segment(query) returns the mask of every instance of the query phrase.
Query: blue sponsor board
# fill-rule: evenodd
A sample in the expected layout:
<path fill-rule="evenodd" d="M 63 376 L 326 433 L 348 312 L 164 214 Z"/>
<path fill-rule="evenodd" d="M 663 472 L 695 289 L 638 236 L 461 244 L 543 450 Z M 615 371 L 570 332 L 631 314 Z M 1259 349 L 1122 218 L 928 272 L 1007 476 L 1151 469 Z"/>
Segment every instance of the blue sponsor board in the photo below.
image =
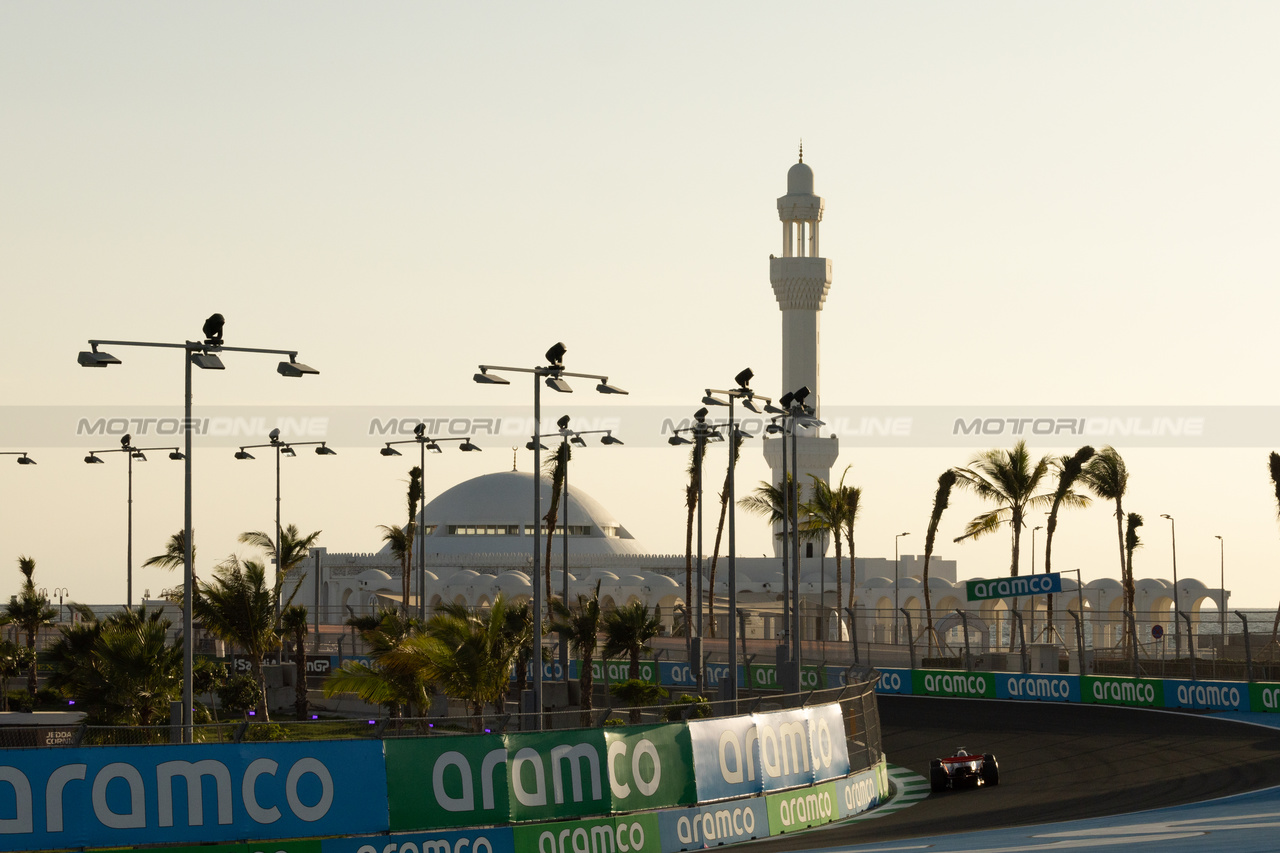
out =
<path fill-rule="evenodd" d="M 766 802 L 763 797 L 750 797 L 706 806 L 664 810 L 658 813 L 662 851 L 669 853 L 741 842 L 769 836 L 769 824 Z"/>
<path fill-rule="evenodd" d="M 558 660 L 554 660 L 543 663 L 543 681 L 562 681 L 564 678 L 560 664 Z M 577 680 L 579 676 L 578 660 L 572 658 L 569 662 L 569 680 Z M 526 668 L 526 675 L 528 683 L 532 684 L 533 672 L 533 665 L 531 661 Z M 513 667 L 510 679 L 513 683 L 516 679 L 516 674 Z"/>
<path fill-rule="evenodd" d="M 1079 676 L 1069 675 L 1035 674 L 1017 674 L 995 673 L 996 697 L 1002 699 L 1051 701 L 1080 703 L 1081 699 Z"/>
<path fill-rule="evenodd" d="M 151 845 L 320 836 L 388 830 L 386 773 L 381 742 L 327 742 L 322 750 L 309 743 L 124 747 L 6 751 L 0 763 L 0 851 Z"/>
<path fill-rule="evenodd" d="M 659 661 L 659 683 L 666 686 L 691 687 L 696 686 L 696 671 L 687 662 L 673 661 Z M 724 664 L 707 664 L 706 669 L 706 687 L 717 687 L 722 679 L 728 676 L 728 666 Z M 739 684 L 742 685 L 742 668 L 739 666 Z"/>
<path fill-rule="evenodd" d="M 327 838 L 321 842 L 320 853 L 515 853 L 513 834 L 511 827 L 494 827 L 494 828 L 424 833 L 400 833 L 367 837 Z"/>
<path fill-rule="evenodd" d="M 895 694 L 912 694 L 912 669 L 893 669 L 877 668 L 880 675 L 875 687 L 876 693 Z"/>
<path fill-rule="evenodd" d="M 1236 682 L 1192 681 L 1167 679 L 1164 683 L 1164 708 L 1190 708 L 1223 711 L 1250 711 L 1249 684 Z"/>
<path fill-rule="evenodd" d="M 880 804 L 880 787 L 877 777 L 880 769 L 875 768 L 835 781 L 839 811 L 839 815 L 841 819 L 853 816 L 874 808 Z"/>
<path fill-rule="evenodd" d="M 764 790 L 759 768 L 759 744 L 754 720 L 749 716 L 690 720 L 687 725 L 690 733 L 694 764 L 697 800 L 704 803 L 756 794 Z"/>

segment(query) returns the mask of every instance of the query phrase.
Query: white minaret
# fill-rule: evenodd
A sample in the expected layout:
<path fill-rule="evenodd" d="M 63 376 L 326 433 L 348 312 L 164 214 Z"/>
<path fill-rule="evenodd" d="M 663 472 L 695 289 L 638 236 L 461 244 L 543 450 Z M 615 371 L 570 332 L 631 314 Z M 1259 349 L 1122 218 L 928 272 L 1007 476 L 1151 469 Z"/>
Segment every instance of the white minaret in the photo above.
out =
<path fill-rule="evenodd" d="M 770 279 L 782 316 L 782 394 L 807 386 L 811 393 L 806 402 L 815 408 L 821 418 L 820 360 L 820 315 L 831 281 L 831 261 L 819 255 L 819 226 L 824 209 L 824 199 L 813 194 L 813 171 L 803 160 L 803 150 L 801 146 L 799 162 L 791 167 L 787 176 L 787 194 L 777 199 L 778 214 L 783 226 L 782 257 L 770 256 Z M 797 474 L 791 470 L 790 451 L 786 465 L 801 487 L 801 500 L 807 500 L 812 485 L 811 474 L 827 481 L 840 450 L 836 436 L 822 438 L 818 429 L 800 431 L 797 445 Z M 772 471 L 772 482 L 781 488 L 783 480 L 782 442 L 778 440 L 764 441 L 764 455 Z M 774 537 L 775 556 L 780 556 L 782 543 Z"/>

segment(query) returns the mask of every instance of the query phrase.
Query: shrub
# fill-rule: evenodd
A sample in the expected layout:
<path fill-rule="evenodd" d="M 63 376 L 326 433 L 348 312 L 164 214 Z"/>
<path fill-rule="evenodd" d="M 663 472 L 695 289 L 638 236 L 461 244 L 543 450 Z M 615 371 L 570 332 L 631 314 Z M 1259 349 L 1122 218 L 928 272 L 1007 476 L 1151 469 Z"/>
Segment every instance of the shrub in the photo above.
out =
<path fill-rule="evenodd" d="M 711 706 L 706 697 L 687 694 L 679 697 L 667 706 L 666 717 L 668 721 L 679 721 L 685 719 L 698 719 L 711 717 Z"/>

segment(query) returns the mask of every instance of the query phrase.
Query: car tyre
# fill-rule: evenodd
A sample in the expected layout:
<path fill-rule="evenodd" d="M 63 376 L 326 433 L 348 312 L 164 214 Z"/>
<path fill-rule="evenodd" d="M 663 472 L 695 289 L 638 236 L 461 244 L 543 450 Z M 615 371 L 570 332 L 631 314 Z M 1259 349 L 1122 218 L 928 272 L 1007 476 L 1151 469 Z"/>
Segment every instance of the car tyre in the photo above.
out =
<path fill-rule="evenodd" d="M 992 754 L 984 754 L 981 775 L 984 784 L 994 786 L 999 785 L 999 769 L 996 757 Z"/>
<path fill-rule="evenodd" d="M 947 789 L 949 781 L 947 773 L 944 769 L 939 759 L 935 759 L 931 761 L 930 770 L 930 783 L 932 792 L 937 793 L 941 792 Z"/>

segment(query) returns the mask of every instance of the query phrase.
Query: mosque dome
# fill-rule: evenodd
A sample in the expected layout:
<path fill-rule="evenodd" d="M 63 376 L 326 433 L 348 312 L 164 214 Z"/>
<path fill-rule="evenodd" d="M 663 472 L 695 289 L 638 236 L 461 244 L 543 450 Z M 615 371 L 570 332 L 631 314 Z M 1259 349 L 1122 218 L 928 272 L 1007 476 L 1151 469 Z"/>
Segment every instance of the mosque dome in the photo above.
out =
<path fill-rule="evenodd" d="M 443 555 L 529 553 L 533 534 L 532 473 L 505 471 L 475 477 L 449 488 L 424 506 L 421 516 L 427 530 L 425 553 Z M 570 530 L 570 550 L 577 555 L 640 554 L 645 551 L 616 518 L 595 499 L 573 485 L 571 480 L 567 501 L 562 500 L 557 523 L 557 538 L 567 520 Z M 551 481 L 544 477 L 540 479 L 543 512 L 550 506 Z M 390 555 L 386 545 L 379 555 Z"/>
<path fill-rule="evenodd" d="M 812 169 L 801 161 L 790 167 L 787 177 L 787 195 L 813 195 L 814 178 Z"/>

